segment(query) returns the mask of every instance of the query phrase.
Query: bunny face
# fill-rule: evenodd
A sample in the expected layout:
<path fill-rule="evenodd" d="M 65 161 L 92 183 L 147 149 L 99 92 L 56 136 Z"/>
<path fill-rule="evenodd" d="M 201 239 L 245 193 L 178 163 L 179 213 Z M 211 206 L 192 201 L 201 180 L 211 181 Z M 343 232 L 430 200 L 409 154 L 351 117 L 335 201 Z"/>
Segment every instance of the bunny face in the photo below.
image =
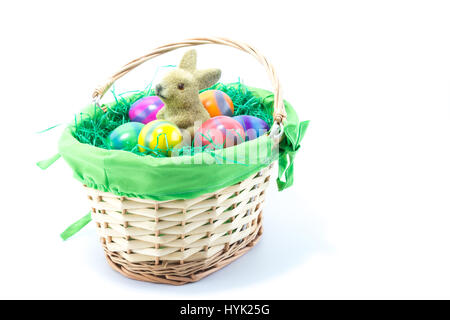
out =
<path fill-rule="evenodd" d="M 198 96 L 199 89 L 198 84 L 193 74 L 182 69 L 176 69 L 167 74 L 162 80 L 155 88 L 155 92 L 163 101 L 167 105 L 175 105 L 181 107 L 187 105 L 192 101 L 192 97 Z"/>

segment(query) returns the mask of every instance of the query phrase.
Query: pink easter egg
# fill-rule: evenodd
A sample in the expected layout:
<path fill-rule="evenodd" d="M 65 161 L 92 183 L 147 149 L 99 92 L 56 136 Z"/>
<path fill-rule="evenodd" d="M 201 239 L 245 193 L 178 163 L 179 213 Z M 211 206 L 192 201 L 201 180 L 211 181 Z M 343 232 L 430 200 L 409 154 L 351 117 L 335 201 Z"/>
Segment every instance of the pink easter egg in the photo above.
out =
<path fill-rule="evenodd" d="M 222 147 L 224 148 L 233 146 L 245 141 L 245 131 L 239 122 L 228 116 L 217 116 L 206 120 L 196 132 L 194 138 L 194 146 L 197 147 L 207 146 L 210 148 Z"/>
<path fill-rule="evenodd" d="M 156 120 L 156 116 L 158 112 L 164 105 L 160 98 L 156 96 L 149 96 L 140 99 L 133 103 L 130 108 L 129 113 L 130 121 L 146 124 L 154 120 Z"/>

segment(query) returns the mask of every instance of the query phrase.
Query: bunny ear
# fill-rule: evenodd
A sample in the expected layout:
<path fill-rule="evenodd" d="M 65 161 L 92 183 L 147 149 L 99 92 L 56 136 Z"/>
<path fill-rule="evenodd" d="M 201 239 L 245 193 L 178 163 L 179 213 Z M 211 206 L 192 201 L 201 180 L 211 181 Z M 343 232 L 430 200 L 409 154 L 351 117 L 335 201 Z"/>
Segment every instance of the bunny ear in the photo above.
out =
<path fill-rule="evenodd" d="M 186 52 L 181 60 L 180 65 L 179 63 L 179 68 L 183 69 L 187 71 L 194 72 L 196 68 L 196 66 L 197 54 L 195 49 L 193 49 Z"/>
<path fill-rule="evenodd" d="M 216 83 L 217 83 L 221 76 L 221 70 L 219 69 L 204 69 L 206 70 L 201 70 L 195 71 L 194 75 L 199 84 L 199 90 L 205 89 L 210 87 Z"/>

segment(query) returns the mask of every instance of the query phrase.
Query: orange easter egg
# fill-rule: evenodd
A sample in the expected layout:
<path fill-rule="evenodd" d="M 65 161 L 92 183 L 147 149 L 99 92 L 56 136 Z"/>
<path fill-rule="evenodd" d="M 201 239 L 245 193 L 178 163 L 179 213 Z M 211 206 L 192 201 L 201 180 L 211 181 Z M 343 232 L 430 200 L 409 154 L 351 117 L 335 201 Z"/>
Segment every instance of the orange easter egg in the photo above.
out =
<path fill-rule="evenodd" d="M 211 117 L 220 116 L 232 116 L 234 112 L 234 106 L 232 101 L 230 97 L 225 93 L 219 90 L 208 90 L 200 93 L 200 99 L 203 105 L 210 115 Z"/>

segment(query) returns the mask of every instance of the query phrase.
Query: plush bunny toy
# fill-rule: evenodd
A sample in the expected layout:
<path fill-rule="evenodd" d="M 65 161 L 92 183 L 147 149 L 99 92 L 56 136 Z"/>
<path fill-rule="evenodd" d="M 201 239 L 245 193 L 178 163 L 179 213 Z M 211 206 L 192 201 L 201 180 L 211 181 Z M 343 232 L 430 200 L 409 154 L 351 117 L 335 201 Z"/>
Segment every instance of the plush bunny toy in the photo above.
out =
<path fill-rule="evenodd" d="M 222 72 L 218 69 L 214 69 L 196 70 L 196 64 L 197 56 L 195 50 L 191 50 L 185 53 L 177 69 L 170 71 L 163 79 L 160 83 L 155 86 L 155 94 L 161 98 L 165 105 L 157 114 L 157 119 L 168 120 L 174 123 L 181 129 L 186 129 L 192 138 L 194 134 L 194 123 L 202 123 L 211 117 L 204 107 L 199 97 L 199 90 L 207 88 L 213 85 L 219 80 Z"/>

